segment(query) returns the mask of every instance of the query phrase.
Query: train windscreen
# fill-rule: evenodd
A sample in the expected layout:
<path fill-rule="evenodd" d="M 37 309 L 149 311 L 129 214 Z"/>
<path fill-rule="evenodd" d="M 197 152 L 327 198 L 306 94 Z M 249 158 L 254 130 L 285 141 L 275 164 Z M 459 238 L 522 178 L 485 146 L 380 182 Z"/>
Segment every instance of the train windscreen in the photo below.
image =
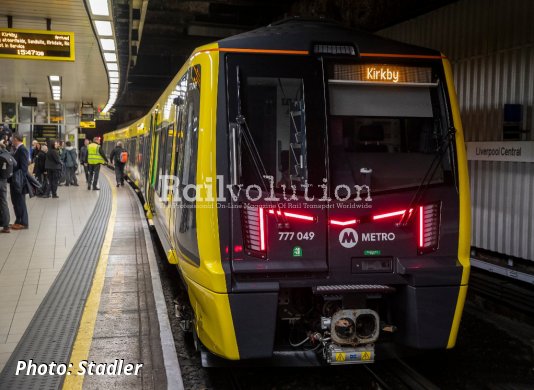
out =
<path fill-rule="evenodd" d="M 237 54 L 228 56 L 229 122 L 241 123 L 240 168 L 240 183 L 245 186 L 273 187 L 275 192 L 292 191 L 302 194 L 307 183 L 312 183 L 308 193 L 315 192 L 325 176 L 324 141 L 324 93 L 322 88 L 323 72 L 319 61 L 306 58 L 293 58 L 290 62 L 286 56 L 250 56 Z"/>
<path fill-rule="evenodd" d="M 440 86 L 437 78 L 432 75 L 431 68 L 423 68 L 368 64 L 364 65 L 342 64 L 330 65 L 328 72 L 329 120 L 328 132 L 331 180 L 331 185 L 335 186 L 343 184 L 349 187 L 369 185 L 373 193 L 415 187 L 420 185 L 437 155 L 442 150 L 446 141 L 447 130 L 445 124 L 443 102 L 439 94 Z M 451 167 L 449 155 L 445 154 L 429 183 L 433 184 L 442 183 L 450 176 Z"/>

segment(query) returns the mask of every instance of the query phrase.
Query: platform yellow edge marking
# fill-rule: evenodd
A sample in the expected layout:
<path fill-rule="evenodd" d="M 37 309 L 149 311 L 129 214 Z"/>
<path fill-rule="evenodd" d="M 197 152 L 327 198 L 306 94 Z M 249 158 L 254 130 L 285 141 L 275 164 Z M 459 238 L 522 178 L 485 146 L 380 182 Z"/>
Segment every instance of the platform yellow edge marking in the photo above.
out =
<path fill-rule="evenodd" d="M 107 266 L 109 253 L 113 236 L 113 232 L 116 219 L 117 203 L 116 190 L 108 177 L 104 175 L 109 182 L 112 194 L 112 204 L 111 211 L 102 248 L 100 254 L 92 285 L 85 305 L 77 335 L 74 343 L 69 363 L 74 364 L 70 369 L 71 375 L 66 375 L 63 387 L 64 390 L 82 389 L 84 375 L 77 375 L 80 362 L 88 359 L 90 349 L 93 337 L 95 324 L 96 322 Z"/>

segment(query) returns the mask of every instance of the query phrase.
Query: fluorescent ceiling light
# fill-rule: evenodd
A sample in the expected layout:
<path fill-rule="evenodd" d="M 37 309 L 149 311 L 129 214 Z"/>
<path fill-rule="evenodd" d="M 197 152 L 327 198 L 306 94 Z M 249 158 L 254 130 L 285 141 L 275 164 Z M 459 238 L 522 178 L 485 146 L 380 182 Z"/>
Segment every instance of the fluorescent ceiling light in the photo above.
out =
<path fill-rule="evenodd" d="M 116 62 L 117 60 L 117 58 L 116 53 L 112 52 L 110 53 L 104 53 L 104 57 L 106 62 Z"/>
<path fill-rule="evenodd" d="M 118 64 L 114 62 L 108 62 L 107 64 L 108 70 L 113 71 L 117 71 L 118 69 Z"/>
<path fill-rule="evenodd" d="M 117 78 L 110 78 L 110 83 L 113 84 L 117 84 L 119 83 L 119 79 Z"/>
<path fill-rule="evenodd" d="M 50 75 L 49 77 L 50 81 L 60 81 L 60 76 L 56 75 Z"/>
<path fill-rule="evenodd" d="M 110 77 L 114 78 L 118 78 L 119 76 L 119 72 L 117 71 L 110 71 L 109 74 Z"/>
<path fill-rule="evenodd" d="M 94 15 L 109 16 L 108 0 L 89 0 L 89 2 L 92 14 Z"/>
<path fill-rule="evenodd" d="M 112 36 L 113 34 L 112 29 L 111 22 L 107 21 L 95 21 L 95 25 L 98 35 L 103 36 Z"/>
<path fill-rule="evenodd" d="M 115 43 L 114 39 L 105 39 L 101 38 L 100 40 L 102 48 L 105 51 L 114 51 L 115 49 Z"/>
<path fill-rule="evenodd" d="M 53 91 L 60 91 L 61 89 L 61 87 L 59 86 L 53 85 L 52 88 Z"/>

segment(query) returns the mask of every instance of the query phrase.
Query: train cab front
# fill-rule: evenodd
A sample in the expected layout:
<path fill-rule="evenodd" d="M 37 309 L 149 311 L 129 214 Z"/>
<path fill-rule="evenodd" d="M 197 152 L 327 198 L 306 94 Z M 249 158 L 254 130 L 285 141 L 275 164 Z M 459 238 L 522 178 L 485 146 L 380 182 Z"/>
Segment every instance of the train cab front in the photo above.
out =
<path fill-rule="evenodd" d="M 462 187 L 459 182 L 459 171 L 465 172 L 465 160 L 457 158 L 458 127 L 453 118 L 447 77 L 442 60 L 365 59 L 348 57 L 306 56 L 290 59 L 286 56 L 230 54 L 225 59 L 228 116 L 231 207 L 219 211 L 220 224 L 231 227 L 226 236 L 227 259 L 231 270 L 229 301 L 240 359 L 271 358 L 292 359 L 306 365 L 314 359 L 322 364 L 368 363 L 381 358 L 380 347 L 391 344 L 420 349 L 446 349 L 454 345 L 466 290 L 466 264 L 459 260 L 463 246 L 461 235 L 469 228 L 460 218 Z"/>

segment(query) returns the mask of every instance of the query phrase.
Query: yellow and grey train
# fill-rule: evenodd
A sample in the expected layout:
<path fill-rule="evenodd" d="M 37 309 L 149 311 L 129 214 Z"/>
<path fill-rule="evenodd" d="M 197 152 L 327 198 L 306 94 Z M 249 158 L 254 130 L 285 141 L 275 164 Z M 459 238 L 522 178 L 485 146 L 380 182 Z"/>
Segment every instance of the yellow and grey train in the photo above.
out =
<path fill-rule="evenodd" d="M 194 319 L 191 326 L 206 356 L 229 360 L 262 359 L 300 365 L 368 363 L 389 355 L 390 351 L 449 349 L 455 345 L 467 290 L 469 273 L 470 217 L 469 186 L 462 126 L 449 61 L 439 52 L 390 40 L 323 22 L 288 20 L 197 48 L 147 115 L 129 126 L 104 135 L 107 153 L 120 139 L 130 153 L 126 174 L 141 189 L 148 218 L 152 220 L 170 263 L 177 266 L 186 289 Z"/>

